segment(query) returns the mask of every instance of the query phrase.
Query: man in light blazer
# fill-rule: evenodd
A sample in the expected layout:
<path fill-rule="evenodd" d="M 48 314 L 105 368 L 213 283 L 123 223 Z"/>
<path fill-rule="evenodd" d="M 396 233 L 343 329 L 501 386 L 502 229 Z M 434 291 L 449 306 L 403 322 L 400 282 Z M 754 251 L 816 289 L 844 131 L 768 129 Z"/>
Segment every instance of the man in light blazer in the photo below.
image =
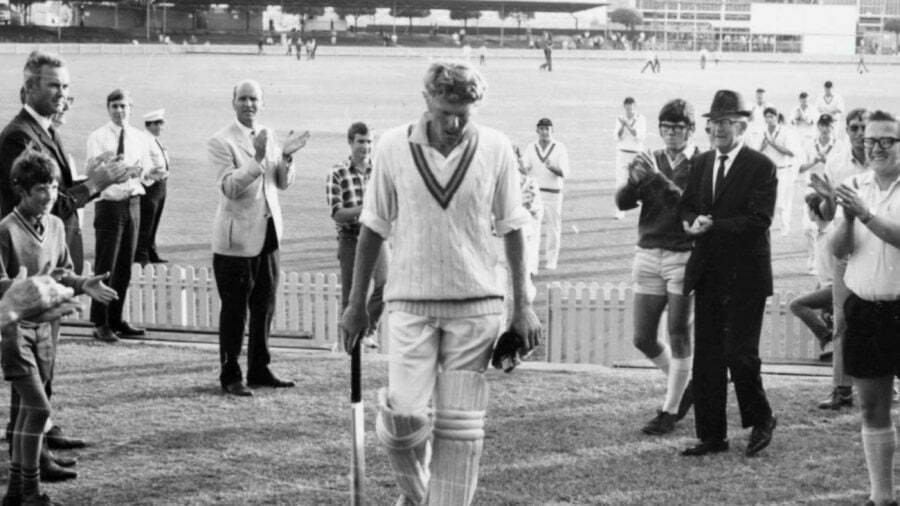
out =
<path fill-rule="evenodd" d="M 306 144 L 310 132 L 295 134 L 292 130 L 282 146 L 277 143 L 272 132 L 258 123 L 256 117 L 263 104 L 263 94 L 259 83 L 245 79 L 234 87 L 232 104 L 237 120 L 216 133 L 207 143 L 208 155 L 217 175 L 216 183 L 219 194 L 219 203 L 214 221 L 212 242 L 214 274 L 222 304 L 219 321 L 219 336 L 221 367 L 220 383 L 225 393 L 237 396 L 252 396 L 249 387 L 292 387 L 295 383 L 277 378 L 269 369 L 270 357 L 267 343 L 274 310 L 279 271 L 279 244 L 282 233 L 282 219 L 277 190 L 287 188 L 294 179 L 293 155 Z M 249 325 L 247 384 L 243 382 L 239 359 L 248 309 Z"/>
<path fill-rule="evenodd" d="M 778 183 L 774 164 L 768 157 L 745 145 L 743 139 L 749 114 L 739 94 L 730 90 L 719 90 L 715 96 L 708 116 L 713 140 L 713 149 L 693 159 L 691 171 L 682 197 L 680 213 L 686 232 L 695 238 L 695 246 L 686 266 L 684 285 L 685 296 L 695 290 L 695 353 L 692 371 L 696 429 L 700 444 L 683 451 L 684 456 L 699 456 L 728 450 L 726 410 L 728 371 L 734 384 L 743 427 L 752 428 L 745 454 L 752 457 L 770 444 L 776 423 L 766 396 L 760 375 L 759 340 L 766 300 L 773 290 L 769 229 L 774 211 Z"/>

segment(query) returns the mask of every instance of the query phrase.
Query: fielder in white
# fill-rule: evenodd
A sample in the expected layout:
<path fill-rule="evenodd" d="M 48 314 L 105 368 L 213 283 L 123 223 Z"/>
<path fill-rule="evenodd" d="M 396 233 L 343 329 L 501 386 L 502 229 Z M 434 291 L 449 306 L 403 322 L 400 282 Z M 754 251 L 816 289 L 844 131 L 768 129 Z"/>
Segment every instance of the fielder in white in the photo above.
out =
<path fill-rule="evenodd" d="M 619 188 L 626 184 L 629 178 L 629 172 L 628 167 L 638 152 L 643 151 L 647 132 L 646 120 L 645 116 L 636 112 L 636 103 L 633 97 L 626 97 L 623 102 L 625 114 L 617 117 L 613 131 L 616 144 L 615 187 Z M 625 212 L 617 208 L 614 212 L 614 218 L 618 220 L 625 218 Z"/>
<path fill-rule="evenodd" d="M 505 287 L 495 250 L 491 245 L 492 228 L 504 237 L 506 254 L 513 281 L 514 307 L 510 326 L 524 338 L 519 352 L 528 353 L 538 342 L 541 326 L 527 298 L 522 227 L 532 219 L 522 205 L 516 160 L 511 143 L 503 133 L 471 122 L 486 89 L 485 81 L 469 62 L 439 62 L 431 63 L 424 80 L 427 111 L 419 121 L 391 129 L 382 136 L 375 151 L 375 163 L 363 207 L 350 302 L 342 317 L 347 349 L 352 350 L 360 333 L 367 327 L 366 293 L 381 244 L 390 237 L 393 250 L 385 292 L 387 318 L 381 320 L 390 348 L 388 387 L 378 394 L 377 437 L 385 447 L 401 493 L 397 505 L 469 505 L 474 497 L 483 442 L 488 392 L 484 376 L 495 341 L 502 329 Z M 433 419 L 428 416 L 428 404 L 433 395 Z"/>
<path fill-rule="evenodd" d="M 539 138 L 527 146 L 519 159 L 522 170 L 528 173 L 537 180 L 541 195 L 544 211 L 543 215 L 545 223 L 540 230 L 542 237 L 546 233 L 544 244 L 545 260 L 545 268 L 549 270 L 557 269 L 561 243 L 561 234 L 562 230 L 561 217 L 563 198 L 564 180 L 569 171 L 569 157 L 565 145 L 553 138 L 553 122 L 548 118 L 540 118 L 535 129 Z"/>
<path fill-rule="evenodd" d="M 787 236 L 791 229 L 791 216 L 795 185 L 799 168 L 795 159 L 802 153 L 794 132 L 783 124 L 783 118 L 774 107 L 767 107 L 763 112 L 765 124 L 758 150 L 770 158 L 776 166 L 778 183 L 777 198 L 774 218 L 780 220 L 780 230 L 782 236 Z"/>

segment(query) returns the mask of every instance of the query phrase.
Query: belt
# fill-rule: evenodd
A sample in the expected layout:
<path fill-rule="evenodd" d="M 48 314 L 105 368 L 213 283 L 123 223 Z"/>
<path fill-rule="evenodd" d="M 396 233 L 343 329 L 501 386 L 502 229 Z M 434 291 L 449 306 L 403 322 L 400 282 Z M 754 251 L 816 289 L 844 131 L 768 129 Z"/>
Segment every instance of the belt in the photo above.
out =
<path fill-rule="evenodd" d="M 553 193 L 559 193 L 563 190 L 559 189 L 551 188 L 540 188 L 540 191 L 544 192 Z"/>

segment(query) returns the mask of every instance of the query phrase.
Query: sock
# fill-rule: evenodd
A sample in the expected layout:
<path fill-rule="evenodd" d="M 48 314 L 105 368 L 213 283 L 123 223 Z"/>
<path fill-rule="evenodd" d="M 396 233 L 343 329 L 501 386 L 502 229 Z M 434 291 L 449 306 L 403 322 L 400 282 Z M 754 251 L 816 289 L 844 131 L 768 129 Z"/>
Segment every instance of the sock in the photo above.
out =
<path fill-rule="evenodd" d="M 670 365 L 670 359 L 671 353 L 669 347 L 665 344 L 661 344 L 662 350 L 657 356 L 649 359 L 668 377 Z"/>
<path fill-rule="evenodd" d="M 16 463 L 11 463 L 9 470 L 9 479 L 7 497 L 17 498 L 22 496 L 22 476 L 21 465 Z"/>
<path fill-rule="evenodd" d="M 890 427 L 878 428 L 862 427 L 862 439 L 866 463 L 870 481 L 871 491 L 870 499 L 877 504 L 893 501 L 893 458 L 896 445 L 895 439 L 896 433 L 893 423 Z"/>
<path fill-rule="evenodd" d="M 22 492 L 23 496 L 33 496 L 40 495 L 39 470 L 37 469 L 25 469 L 23 468 L 21 472 L 22 480 Z"/>
<path fill-rule="evenodd" d="M 671 358 L 671 366 L 667 378 L 667 392 L 662 410 L 671 414 L 676 414 L 686 388 L 691 376 L 692 360 L 692 356 L 684 358 Z"/>

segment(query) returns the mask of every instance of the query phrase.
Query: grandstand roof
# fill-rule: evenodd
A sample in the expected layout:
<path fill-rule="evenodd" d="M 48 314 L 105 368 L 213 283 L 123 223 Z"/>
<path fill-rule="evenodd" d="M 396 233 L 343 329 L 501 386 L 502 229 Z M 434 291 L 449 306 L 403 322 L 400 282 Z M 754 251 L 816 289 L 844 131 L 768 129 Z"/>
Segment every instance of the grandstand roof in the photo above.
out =
<path fill-rule="evenodd" d="M 357 6 L 388 8 L 459 9 L 472 10 L 503 10 L 507 12 L 521 11 L 542 12 L 575 12 L 608 5 L 610 1 L 596 0 L 165 0 L 177 6 L 223 4 L 242 6 L 289 5 L 297 7 L 306 5 L 312 7 L 346 7 Z"/>

